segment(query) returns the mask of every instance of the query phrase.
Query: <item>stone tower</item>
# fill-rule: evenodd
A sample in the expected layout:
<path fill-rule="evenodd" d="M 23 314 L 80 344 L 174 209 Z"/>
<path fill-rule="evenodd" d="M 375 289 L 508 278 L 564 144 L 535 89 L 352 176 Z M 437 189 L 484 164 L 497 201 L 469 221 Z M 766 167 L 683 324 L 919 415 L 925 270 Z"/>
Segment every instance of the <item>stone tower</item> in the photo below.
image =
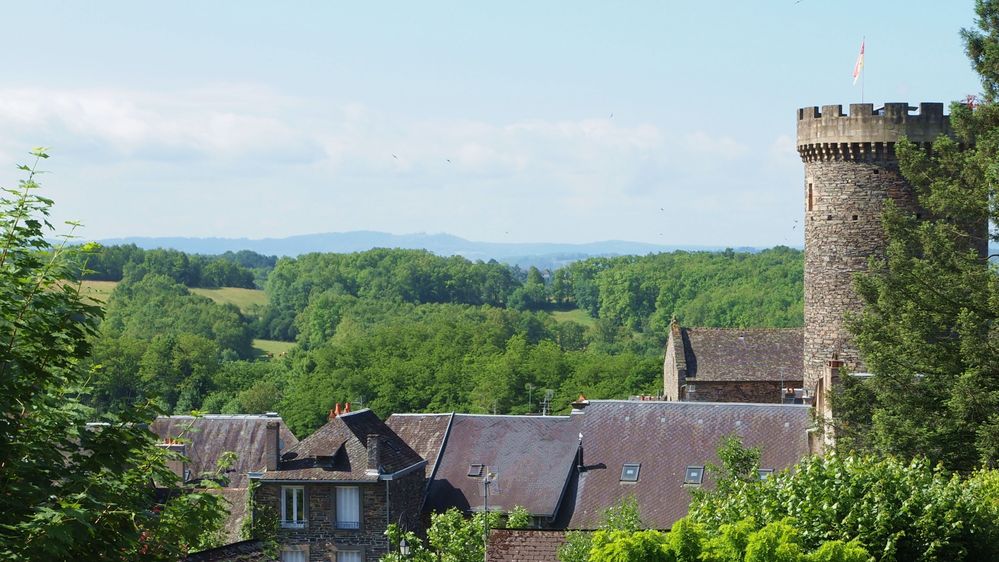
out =
<path fill-rule="evenodd" d="M 866 269 L 868 257 L 883 255 L 886 247 L 881 221 L 884 201 L 891 199 L 901 208 L 920 215 L 913 189 L 900 174 L 894 148 L 896 141 L 903 136 L 914 142 L 927 145 L 941 135 L 951 133 L 948 118 L 944 115 L 942 103 L 921 103 L 917 114 L 905 103 L 888 103 L 876 113 L 872 104 L 851 104 L 849 115 L 844 115 L 840 105 L 801 108 L 797 116 L 797 147 L 805 168 L 804 195 L 805 217 L 804 322 L 804 385 L 810 392 L 822 376 L 828 362 L 836 356 L 851 372 L 864 370 L 845 324 L 844 313 L 861 311 L 863 303 L 853 290 L 853 274 Z"/>

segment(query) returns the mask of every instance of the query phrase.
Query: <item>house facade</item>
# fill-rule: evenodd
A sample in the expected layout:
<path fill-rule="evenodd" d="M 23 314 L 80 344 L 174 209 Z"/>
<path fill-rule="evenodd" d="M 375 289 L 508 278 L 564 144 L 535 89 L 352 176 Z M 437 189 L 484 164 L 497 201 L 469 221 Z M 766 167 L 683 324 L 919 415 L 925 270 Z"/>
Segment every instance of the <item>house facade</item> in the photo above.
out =
<path fill-rule="evenodd" d="M 281 452 L 276 445 L 276 435 L 269 436 L 268 449 L 274 453 L 265 460 L 264 470 L 250 474 L 259 484 L 255 493 L 255 518 L 275 518 L 281 547 L 280 560 L 288 562 L 369 562 L 378 560 L 389 549 L 384 532 L 391 522 L 416 531 L 420 526 L 420 509 L 426 484 L 425 461 L 368 409 L 332 416 L 328 423 L 292 448 Z"/>

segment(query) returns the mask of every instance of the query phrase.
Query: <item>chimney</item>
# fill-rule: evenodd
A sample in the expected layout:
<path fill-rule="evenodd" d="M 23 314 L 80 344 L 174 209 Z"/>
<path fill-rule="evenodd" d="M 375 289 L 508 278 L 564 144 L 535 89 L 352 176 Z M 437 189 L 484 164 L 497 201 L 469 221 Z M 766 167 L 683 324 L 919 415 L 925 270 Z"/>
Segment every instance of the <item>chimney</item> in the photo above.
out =
<path fill-rule="evenodd" d="M 580 394 L 577 400 L 571 403 L 572 409 L 572 413 L 580 412 L 590 403 L 583 394 Z"/>
<path fill-rule="evenodd" d="M 328 415 L 328 421 L 332 421 L 337 417 L 335 413 L 334 409 L 330 409 Z"/>
<path fill-rule="evenodd" d="M 344 413 L 350 413 L 351 411 L 351 407 L 349 402 L 346 402 L 344 406 L 343 414 Z"/>
<path fill-rule="evenodd" d="M 370 474 L 380 474 L 381 454 L 381 441 L 382 437 L 378 434 L 369 434 L 366 441 L 367 457 L 367 468 L 366 472 Z"/>
<path fill-rule="evenodd" d="M 279 422 L 275 421 L 269 421 L 266 423 L 264 452 L 265 460 L 265 469 L 268 471 L 277 471 L 280 457 Z"/>

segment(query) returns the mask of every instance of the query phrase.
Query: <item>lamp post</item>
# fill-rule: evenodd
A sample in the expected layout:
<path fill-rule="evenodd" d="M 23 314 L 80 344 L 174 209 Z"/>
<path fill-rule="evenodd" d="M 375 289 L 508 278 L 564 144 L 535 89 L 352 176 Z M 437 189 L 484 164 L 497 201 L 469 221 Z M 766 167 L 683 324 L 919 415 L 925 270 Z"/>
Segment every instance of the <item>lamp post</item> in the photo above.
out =
<path fill-rule="evenodd" d="M 483 478 L 484 494 L 483 521 L 483 546 L 485 550 L 488 539 L 489 519 L 488 521 L 489 509 L 488 505 L 489 497 L 489 487 L 495 479 L 496 475 L 487 470 L 485 475 Z"/>

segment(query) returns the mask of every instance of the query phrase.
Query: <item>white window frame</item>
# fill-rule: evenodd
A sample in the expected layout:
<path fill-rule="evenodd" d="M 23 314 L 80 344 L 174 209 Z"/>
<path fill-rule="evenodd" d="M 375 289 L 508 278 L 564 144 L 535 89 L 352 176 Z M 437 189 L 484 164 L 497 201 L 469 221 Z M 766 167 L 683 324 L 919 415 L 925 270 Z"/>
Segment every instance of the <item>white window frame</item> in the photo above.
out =
<path fill-rule="evenodd" d="M 305 490 L 305 486 L 281 486 L 281 493 L 280 511 L 281 519 L 281 527 L 286 528 L 305 528 L 307 519 L 307 503 Z M 292 504 L 287 506 L 289 493 L 291 493 Z M 301 520 L 292 519 L 301 511 Z M 300 497 L 302 505 L 297 505 Z M 300 496 L 294 492 L 301 491 Z M 289 518 L 289 514 L 293 517 Z"/>
<path fill-rule="evenodd" d="M 363 509 L 362 504 L 362 489 L 358 486 L 336 486 L 334 490 L 335 519 L 334 525 L 337 530 L 360 530 L 362 526 Z M 356 521 L 348 521 L 342 517 L 340 506 L 339 495 L 341 490 L 355 490 L 357 501 Z"/>

